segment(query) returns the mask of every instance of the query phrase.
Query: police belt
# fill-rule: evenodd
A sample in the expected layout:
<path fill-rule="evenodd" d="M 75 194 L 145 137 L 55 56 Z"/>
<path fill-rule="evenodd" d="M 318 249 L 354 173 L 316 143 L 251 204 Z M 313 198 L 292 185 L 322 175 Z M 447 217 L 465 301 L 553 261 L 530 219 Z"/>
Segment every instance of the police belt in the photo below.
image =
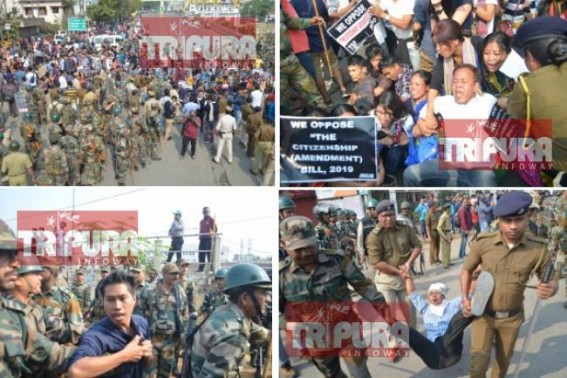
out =
<path fill-rule="evenodd" d="M 503 319 L 512 317 L 522 312 L 523 310 L 523 306 L 520 306 L 516 308 L 508 311 L 492 311 L 486 308 L 484 314 L 494 318 L 497 319 Z"/>

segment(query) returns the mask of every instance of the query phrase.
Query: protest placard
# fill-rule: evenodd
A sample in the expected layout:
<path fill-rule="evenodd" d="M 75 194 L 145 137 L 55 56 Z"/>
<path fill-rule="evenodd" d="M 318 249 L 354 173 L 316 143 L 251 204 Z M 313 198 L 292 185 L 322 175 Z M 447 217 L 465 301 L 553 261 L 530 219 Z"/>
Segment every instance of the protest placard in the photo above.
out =
<path fill-rule="evenodd" d="M 281 182 L 293 183 L 347 181 L 367 181 L 377 179 L 376 154 L 376 118 L 369 116 L 352 117 L 323 118 L 305 117 L 281 117 L 280 125 L 281 129 Z"/>
<path fill-rule="evenodd" d="M 327 31 L 330 36 L 334 39 L 352 55 L 355 54 L 358 49 L 368 37 L 373 36 L 373 29 L 378 20 L 370 14 L 369 9 L 372 6 L 368 0 L 361 0 L 346 14 L 335 23 L 329 27 Z"/>

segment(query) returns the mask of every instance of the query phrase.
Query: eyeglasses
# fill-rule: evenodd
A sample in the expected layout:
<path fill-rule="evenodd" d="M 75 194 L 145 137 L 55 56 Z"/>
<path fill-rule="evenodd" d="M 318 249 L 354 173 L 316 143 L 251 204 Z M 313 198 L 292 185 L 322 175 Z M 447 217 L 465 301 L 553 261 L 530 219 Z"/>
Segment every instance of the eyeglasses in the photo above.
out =
<path fill-rule="evenodd" d="M 386 117 L 392 118 L 394 117 L 393 113 L 380 110 L 377 109 L 376 112 L 376 114 Z"/>

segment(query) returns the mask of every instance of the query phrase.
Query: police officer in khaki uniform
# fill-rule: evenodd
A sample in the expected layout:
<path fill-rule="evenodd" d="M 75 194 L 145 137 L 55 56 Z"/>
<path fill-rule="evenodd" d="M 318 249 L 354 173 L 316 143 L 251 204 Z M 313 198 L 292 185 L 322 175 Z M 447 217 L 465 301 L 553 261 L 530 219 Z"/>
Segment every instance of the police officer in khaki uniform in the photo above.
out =
<path fill-rule="evenodd" d="M 439 219 L 437 223 L 436 230 L 439 235 L 441 250 L 441 256 L 443 267 L 444 269 L 448 269 L 450 264 L 450 260 L 451 246 L 452 236 L 450 216 L 450 211 L 451 207 L 450 203 L 446 203 L 443 207 L 443 212 Z"/>
<path fill-rule="evenodd" d="M 33 169 L 33 163 L 27 154 L 20 152 L 20 144 L 16 141 L 11 141 L 9 147 L 11 152 L 2 160 L 1 173 L 8 175 L 8 184 L 11 186 L 26 186 L 28 185 L 26 173 L 32 177 L 32 181 L 36 182 Z"/>
<path fill-rule="evenodd" d="M 471 333 L 471 378 L 485 377 L 490 360 L 492 345 L 496 344 L 496 362 L 493 367 L 492 377 L 504 377 L 507 372 L 521 325 L 524 319 L 523 304 L 525 285 L 533 271 L 541 278 L 551 258 L 546 241 L 526 231 L 528 222 L 528 210 L 533 198 L 525 192 L 513 191 L 503 194 L 494 208 L 494 215 L 499 221 L 499 231 L 481 233 L 471 247 L 470 254 L 466 257 L 461 274 L 461 288 L 463 295 L 463 312 L 465 316 L 471 316 L 471 302 L 468 298 L 473 271 L 480 265 L 493 275 L 495 283 L 494 290 L 488 301 L 484 314 L 473 321 Z M 538 283 L 537 288 L 537 296 L 542 299 L 551 298 L 557 291 L 557 281 L 554 277 L 549 283 Z"/>
<path fill-rule="evenodd" d="M 404 321 L 410 324 L 409 300 L 407 295 L 403 276 L 406 272 L 410 272 L 412 264 L 421 252 L 422 246 L 413 228 L 396 221 L 396 215 L 394 203 L 388 200 L 382 200 L 376 207 L 376 215 L 378 219 L 377 227 L 367 236 L 366 243 L 369 263 L 377 270 L 375 281 L 377 288 L 384 296 L 394 315 L 396 320 Z"/>

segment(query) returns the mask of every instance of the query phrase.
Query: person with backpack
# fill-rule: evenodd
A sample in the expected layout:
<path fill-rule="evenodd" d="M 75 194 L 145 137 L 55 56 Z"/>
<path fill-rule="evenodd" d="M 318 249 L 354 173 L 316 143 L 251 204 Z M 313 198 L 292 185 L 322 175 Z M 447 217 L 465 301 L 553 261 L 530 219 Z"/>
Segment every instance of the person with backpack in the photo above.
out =
<path fill-rule="evenodd" d="M 182 144 L 181 157 L 184 158 L 186 153 L 189 142 L 191 143 L 191 158 L 195 160 L 196 146 L 197 139 L 199 136 L 199 131 L 201 127 L 201 119 L 197 115 L 196 110 L 192 110 L 189 115 L 185 120 L 183 127 L 183 135 Z"/>
<path fill-rule="evenodd" d="M 51 134 L 49 137 L 50 146 L 43 151 L 44 165 L 45 171 L 49 180 L 49 185 L 58 186 L 65 186 L 68 180 L 69 168 L 66 155 L 59 144 L 61 138 L 61 134 Z"/>

